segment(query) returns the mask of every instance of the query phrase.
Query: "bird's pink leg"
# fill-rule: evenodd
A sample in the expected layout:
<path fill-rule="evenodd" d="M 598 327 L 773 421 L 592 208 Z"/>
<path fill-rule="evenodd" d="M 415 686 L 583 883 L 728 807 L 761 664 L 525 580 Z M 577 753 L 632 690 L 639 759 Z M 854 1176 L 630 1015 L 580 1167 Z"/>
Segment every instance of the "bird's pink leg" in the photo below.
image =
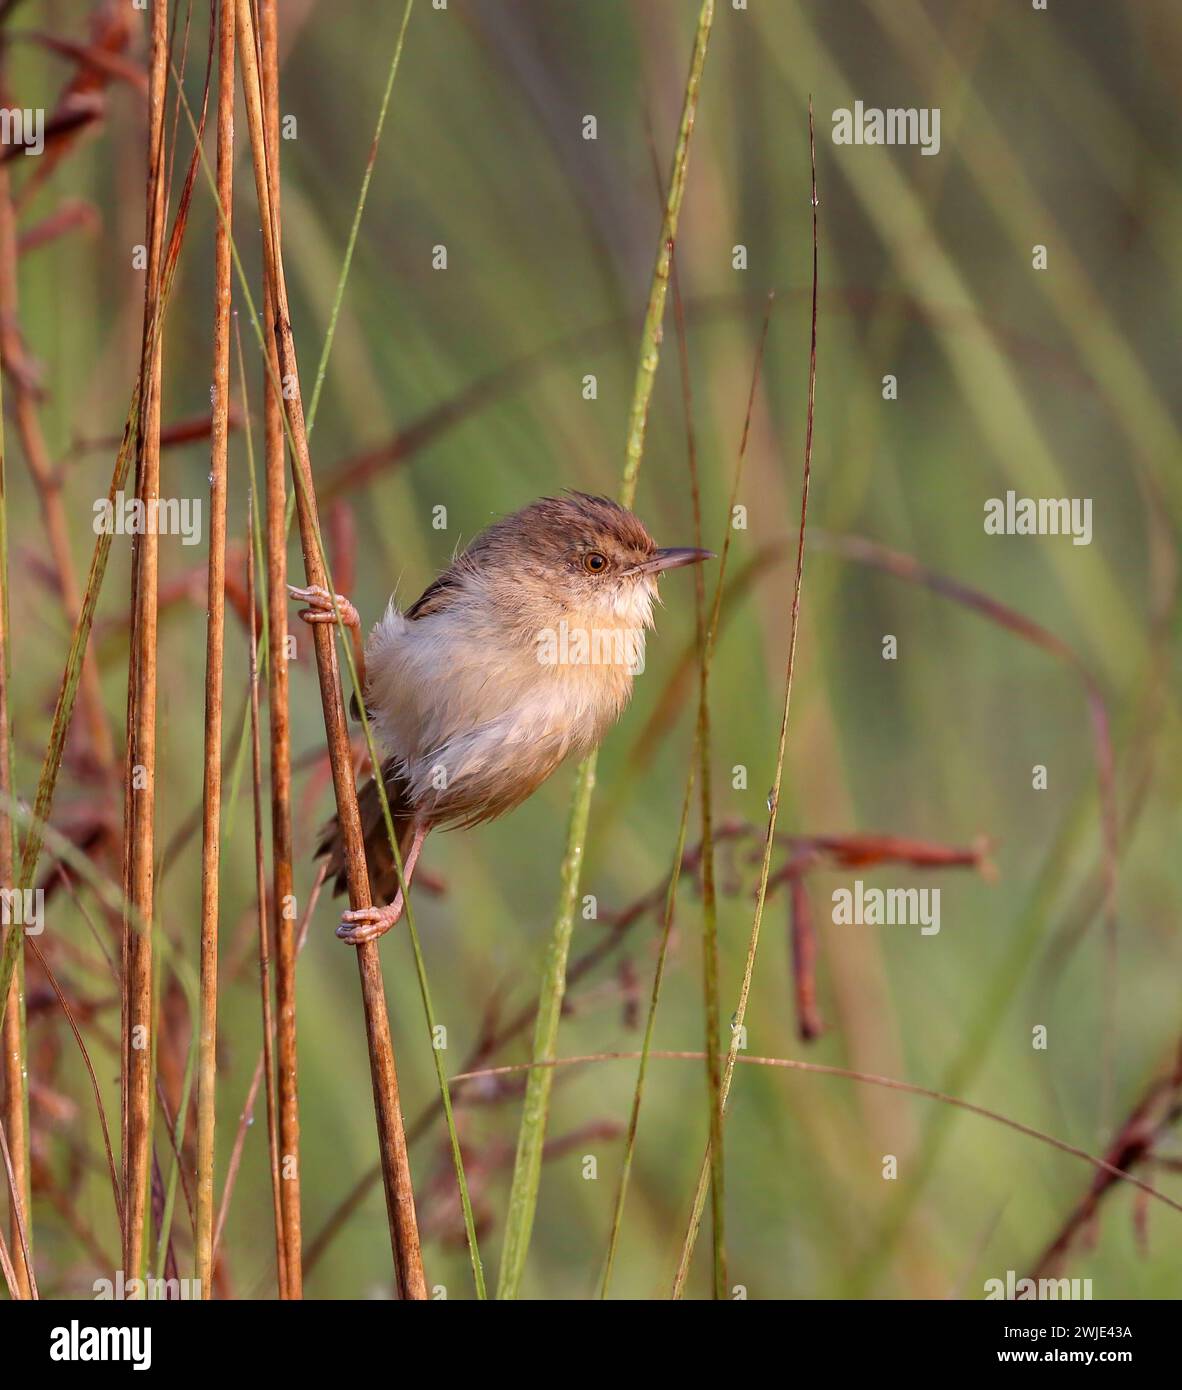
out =
<path fill-rule="evenodd" d="M 413 838 L 403 865 L 403 884 L 399 888 L 393 903 L 383 906 L 373 906 L 344 912 L 336 935 L 353 946 L 374 940 L 383 935 L 398 923 L 404 911 L 404 887 L 408 892 L 428 827 L 427 823 L 416 820 L 413 824 Z"/>

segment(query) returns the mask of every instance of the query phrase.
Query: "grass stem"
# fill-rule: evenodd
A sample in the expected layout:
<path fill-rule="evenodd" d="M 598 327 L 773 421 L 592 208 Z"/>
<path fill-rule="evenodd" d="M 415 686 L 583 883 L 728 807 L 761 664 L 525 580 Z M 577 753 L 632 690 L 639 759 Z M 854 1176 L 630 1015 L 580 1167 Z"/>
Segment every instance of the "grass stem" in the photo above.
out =
<path fill-rule="evenodd" d="M 210 487 L 210 522 L 207 576 L 207 626 L 203 790 L 197 1146 L 196 1274 L 202 1298 L 212 1298 L 218 982 L 219 886 L 222 783 L 228 434 L 230 397 L 231 283 L 230 227 L 233 195 L 234 7 L 223 3 L 218 15 L 217 195 L 224 215 L 216 223 Z"/>

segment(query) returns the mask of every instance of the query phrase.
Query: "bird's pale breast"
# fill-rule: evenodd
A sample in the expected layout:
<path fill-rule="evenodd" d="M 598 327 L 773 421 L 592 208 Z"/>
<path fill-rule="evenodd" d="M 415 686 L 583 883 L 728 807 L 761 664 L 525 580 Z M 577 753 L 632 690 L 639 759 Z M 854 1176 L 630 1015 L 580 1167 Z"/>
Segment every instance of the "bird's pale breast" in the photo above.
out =
<path fill-rule="evenodd" d="M 469 593 L 464 599 L 411 621 L 392 605 L 372 632 L 367 647 L 367 702 L 386 752 L 400 760 L 415 808 L 435 822 L 474 823 L 503 813 L 525 800 L 568 754 L 589 752 L 622 711 L 631 695 L 632 671 L 626 661 L 611 658 L 625 651 L 625 643 L 600 642 L 596 651 L 571 641 L 571 634 L 629 627 L 631 617 L 641 629 L 651 617 L 649 601 L 637 613 L 564 614 L 545 625 L 519 613 L 506 619 L 506 607 L 479 593 Z M 552 630 L 566 639 L 565 644 L 546 641 Z"/>

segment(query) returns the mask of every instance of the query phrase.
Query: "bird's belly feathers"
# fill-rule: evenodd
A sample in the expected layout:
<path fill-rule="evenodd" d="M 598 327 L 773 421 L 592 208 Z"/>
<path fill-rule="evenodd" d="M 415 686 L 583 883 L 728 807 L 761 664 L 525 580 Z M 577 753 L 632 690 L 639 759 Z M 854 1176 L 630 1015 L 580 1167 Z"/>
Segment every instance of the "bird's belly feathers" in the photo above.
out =
<path fill-rule="evenodd" d="M 434 822 L 473 823 L 500 815 L 526 799 L 569 753 L 583 754 L 593 748 L 627 703 L 633 679 L 624 663 L 544 662 L 530 634 L 506 633 L 471 608 L 459 615 L 452 609 L 409 621 L 392 606 L 372 632 L 367 649 L 367 704 L 388 754 L 396 758 L 408 781 L 411 804 Z"/>

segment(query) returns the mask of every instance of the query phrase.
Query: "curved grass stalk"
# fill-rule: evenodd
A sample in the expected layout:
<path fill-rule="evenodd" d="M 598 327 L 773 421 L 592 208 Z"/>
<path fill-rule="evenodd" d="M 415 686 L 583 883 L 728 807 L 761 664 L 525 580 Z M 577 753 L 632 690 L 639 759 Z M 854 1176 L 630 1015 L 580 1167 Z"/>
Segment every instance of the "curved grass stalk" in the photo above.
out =
<path fill-rule="evenodd" d="M 1127 1171 L 1076 1146 L 1001 1113 L 951 1094 L 893 1078 L 827 1064 L 813 1063 L 796 1059 L 737 1054 L 736 1061 L 749 1065 L 791 1070 L 855 1081 L 931 1100 L 990 1121 L 1082 1161 L 1111 1178 L 1128 1183 L 1162 1205 L 1182 1214 L 1182 1204 Z M 636 1051 L 598 1053 L 552 1059 L 544 1063 L 526 1062 L 479 1069 L 453 1076 L 452 1083 L 509 1075 L 540 1068 L 551 1069 L 609 1061 L 637 1060 L 643 1055 Z M 702 1061 L 701 1051 L 661 1050 L 650 1051 L 651 1059 Z"/>

